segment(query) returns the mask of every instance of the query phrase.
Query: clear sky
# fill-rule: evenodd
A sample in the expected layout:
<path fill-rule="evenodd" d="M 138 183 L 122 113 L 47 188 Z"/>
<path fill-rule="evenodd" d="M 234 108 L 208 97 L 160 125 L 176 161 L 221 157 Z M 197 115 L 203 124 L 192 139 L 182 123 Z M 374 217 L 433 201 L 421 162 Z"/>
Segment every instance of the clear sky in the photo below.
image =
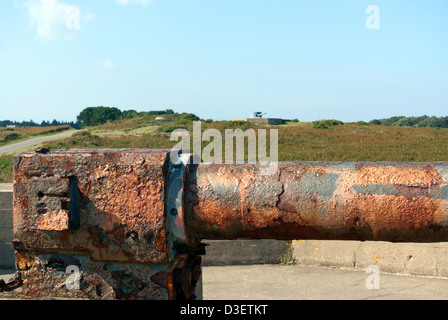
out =
<path fill-rule="evenodd" d="M 423 115 L 448 116 L 448 1 L 444 0 L 338 0 L 121 0 L 0 0 L 0 120 L 75 120 L 80 111 L 86 107 L 98 105 L 143 111 L 171 108 L 178 112 L 192 112 L 205 119 L 211 118 L 219 120 L 249 116 L 252 111 L 266 112 L 268 116 L 309 121 L 330 118 L 346 121 L 369 120 L 397 115 L 414 116 Z M 378 10 L 366 12 L 368 5 L 375 5 Z M 367 20 L 380 29 L 371 29 L 366 26 Z"/>

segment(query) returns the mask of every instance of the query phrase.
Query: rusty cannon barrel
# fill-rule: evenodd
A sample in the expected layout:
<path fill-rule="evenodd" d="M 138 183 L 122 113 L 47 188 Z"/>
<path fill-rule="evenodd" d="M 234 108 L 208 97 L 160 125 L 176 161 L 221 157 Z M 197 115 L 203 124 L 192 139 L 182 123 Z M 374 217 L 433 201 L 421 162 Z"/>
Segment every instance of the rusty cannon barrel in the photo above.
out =
<path fill-rule="evenodd" d="M 13 209 L 14 246 L 17 272 L 10 282 L 0 282 L 0 297 L 14 298 L 131 299 L 201 299 L 201 255 L 206 254 L 202 239 L 326 239 L 375 240 L 405 242 L 448 242 L 448 163 L 336 162 L 279 162 L 272 167 L 265 164 L 221 164 L 195 162 L 195 155 L 171 150 L 128 149 L 54 150 L 39 149 L 34 152 L 15 155 L 13 165 L 14 184 Z"/>
<path fill-rule="evenodd" d="M 283 240 L 300 239 L 333 240 L 375 240 L 401 242 L 435 242 L 448 241 L 448 162 L 426 163 L 366 162 L 353 163 L 335 162 L 281 162 L 273 173 L 268 175 L 262 173 L 263 166 L 258 164 L 224 164 L 202 163 L 195 167 L 187 181 L 186 194 L 186 225 L 191 236 L 201 239 L 274 239 Z"/>

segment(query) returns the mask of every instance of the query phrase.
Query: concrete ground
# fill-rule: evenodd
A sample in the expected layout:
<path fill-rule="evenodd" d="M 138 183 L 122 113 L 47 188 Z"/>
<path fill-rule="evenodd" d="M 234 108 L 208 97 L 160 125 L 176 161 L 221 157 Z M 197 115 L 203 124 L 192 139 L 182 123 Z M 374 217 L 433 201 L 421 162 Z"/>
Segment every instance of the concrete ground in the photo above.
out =
<path fill-rule="evenodd" d="M 335 268 L 313 267 L 277 264 L 273 265 L 219 266 L 203 267 L 203 300 L 444 300 L 448 299 L 448 279 L 444 278 L 422 277 L 391 274 L 379 274 L 350 270 L 343 270 Z M 378 279 L 379 289 L 367 289 L 366 280 L 371 288 L 375 285 L 374 278 L 379 275 Z"/>
<path fill-rule="evenodd" d="M 379 274 L 348 270 L 343 270 L 335 268 L 311 267 L 292 265 L 276 265 L 214 266 L 203 267 L 203 300 L 210 300 L 448 300 L 448 278 L 422 277 L 380 273 L 376 279 L 379 289 L 367 289 L 366 280 L 371 287 L 375 284 L 373 277 Z M 11 276 L 12 270 L 0 270 L 0 279 L 8 280 Z"/>

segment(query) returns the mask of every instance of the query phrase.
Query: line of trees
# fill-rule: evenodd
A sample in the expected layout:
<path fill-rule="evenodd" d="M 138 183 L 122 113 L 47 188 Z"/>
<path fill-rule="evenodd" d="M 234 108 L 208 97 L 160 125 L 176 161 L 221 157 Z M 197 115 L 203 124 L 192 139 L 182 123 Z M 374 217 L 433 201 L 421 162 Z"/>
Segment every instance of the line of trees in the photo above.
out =
<path fill-rule="evenodd" d="M 19 121 L 4 120 L 0 120 L 0 127 L 14 126 L 19 127 L 42 127 L 53 126 L 70 125 L 70 126 L 75 128 L 79 128 L 79 124 L 75 122 L 71 121 L 70 122 L 66 121 L 59 121 L 55 119 L 54 120 L 50 122 L 45 120 L 39 123 L 32 120 L 27 121 L 23 121 L 17 122 Z"/>
<path fill-rule="evenodd" d="M 199 120 L 201 119 L 194 114 L 190 113 L 176 113 L 171 109 L 148 111 L 138 112 L 132 109 L 122 111 L 115 107 L 95 106 L 97 107 L 88 107 L 81 111 L 77 117 L 76 122 L 72 121 L 59 121 L 55 119 L 51 121 L 34 122 L 33 120 L 20 122 L 8 120 L 0 120 L 0 127 L 12 126 L 23 127 L 54 126 L 69 125 L 74 128 L 78 129 L 83 126 L 93 126 L 103 124 L 109 121 L 128 119 L 147 115 L 151 116 L 164 115 L 170 116 L 177 120 L 186 120 L 190 121 Z M 425 116 L 414 117 L 396 116 L 383 119 L 374 119 L 367 123 L 363 122 L 357 122 L 361 124 L 409 127 L 423 127 L 448 128 L 448 117 Z M 343 124 L 342 122 L 325 120 L 326 121 L 317 121 L 313 122 L 313 126 L 321 128 Z"/>
<path fill-rule="evenodd" d="M 77 121 L 79 125 L 84 126 L 93 126 L 103 124 L 108 121 L 112 121 L 126 119 L 130 119 L 141 116 L 146 116 L 167 115 L 172 117 L 178 120 L 199 120 L 199 117 L 191 113 L 177 113 L 170 109 L 138 112 L 132 109 L 122 111 L 115 107 L 110 107 L 99 106 L 95 107 L 88 107 L 81 111 L 77 117 Z"/>
<path fill-rule="evenodd" d="M 77 121 L 59 121 L 55 119 L 51 122 L 45 120 L 39 123 L 32 120 L 17 122 L 19 121 L 4 120 L 0 120 L 0 127 L 12 126 L 21 127 L 34 127 L 70 125 L 72 127 L 78 129 L 82 126 L 93 126 L 103 124 L 108 121 L 112 121 L 124 119 L 131 119 L 139 116 L 152 115 L 172 115 L 177 118 L 184 119 L 199 120 L 199 117 L 193 114 L 185 113 L 180 114 L 175 112 L 171 109 L 138 112 L 132 109 L 122 111 L 115 107 L 95 106 L 97 107 L 88 107 L 81 111 L 77 117 Z"/>
<path fill-rule="evenodd" d="M 369 124 L 376 125 L 392 126 L 409 127 L 423 127 L 444 128 L 448 128 L 448 117 L 437 117 L 433 116 L 431 117 L 424 115 L 425 116 L 413 117 L 398 116 L 382 119 L 375 119 L 370 121 Z"/>

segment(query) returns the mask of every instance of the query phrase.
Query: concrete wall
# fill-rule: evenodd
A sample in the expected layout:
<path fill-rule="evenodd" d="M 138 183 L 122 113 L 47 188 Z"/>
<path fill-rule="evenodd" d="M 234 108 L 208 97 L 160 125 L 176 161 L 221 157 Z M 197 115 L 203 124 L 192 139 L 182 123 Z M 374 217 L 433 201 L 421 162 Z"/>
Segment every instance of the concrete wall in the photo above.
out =
<path fill-rule="evenodd" d="M 288 246 L 289 242 L 272 240 L 247 240 L 217 241 L 203 240 L 210 245 L 205 248 L 207 253 L 203 258 L 203 266 L 210 266 L 264 264 L 273 264 L 290 261 L 298 265 L 336 267 L 340 268 L 364 270 L 371 265 L 377 266 L 380 272 L 409 275 L 428 276 L 448 278 L 448 243 L 398 243 L 367 241 L 333 241 L 311 240 L 295 240 Z"/>
<path fill-rule="evenodd" d="M 365 270 L 367 266 L 374 265 L 378 267 L 380 272 L 412 275 L 442 277 L 448 277 L 448 243 L 402 243 L 346 241 L 328 241 L 298 240 L 292 242 L 292 257 L 295 263 L 300 265 L 315 266 L 329 266 Z"/>
<path fill-rule="evenodd" d="M 231 121 L 246 121 L 254 124 L 261 125 L 279 125 L 284 123 L 286 121 L 280 118 L 241 118 L 239 119 L 231 119 Z"/>
<path fill-rule="evenodd" d="M 12 184 L 0 184 L 0 269 L 15 269 L 14 251 L 12 248 L 11 242 L 14 237 L 13 234 L 12 207 Z"/>
<path fill-rule="evenodd" d="M 277 264 L 281 262 L 285 255 L 288 249 L 288 245 L 286 241 L 268 240 L 229 240 L 225 241 L 209 240 L 202 241 L 207 244 L 206 253 L 202 258 L 202 265 L 207 266 L 244 265 L 265 264 Z"/>
<path fill-rule="evenodd" d="M 283 123 L 283 120 L 278 118 L 248 118 L 247 121 L 254 124 L 263 125 L 279 125 Z"/>

